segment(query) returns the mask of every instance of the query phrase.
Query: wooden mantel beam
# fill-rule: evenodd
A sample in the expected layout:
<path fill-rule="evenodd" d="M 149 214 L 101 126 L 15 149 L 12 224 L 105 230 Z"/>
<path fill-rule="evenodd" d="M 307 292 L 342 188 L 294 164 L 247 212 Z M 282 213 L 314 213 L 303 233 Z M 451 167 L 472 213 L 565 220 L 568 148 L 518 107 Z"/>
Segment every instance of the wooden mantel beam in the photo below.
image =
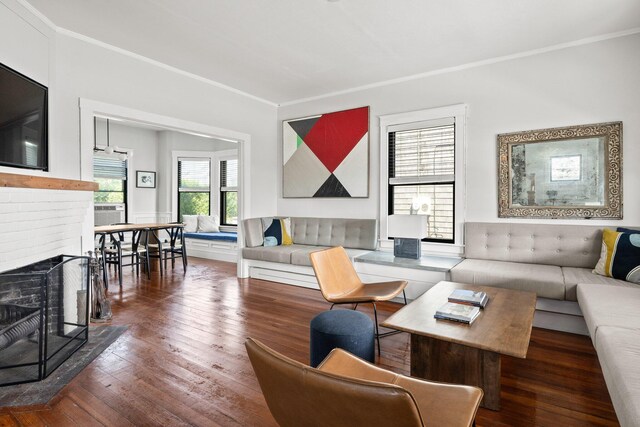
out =
<path fill-rule="evenodd" d="M 28 188 L 37 189 L 59 190 L 78 191 L 97 191 L 99 187 L 97 183 L 88 181 L 75 180 L 37 176 L 16 174 L 4 173 L 0 173 L 0 187 Z"/>

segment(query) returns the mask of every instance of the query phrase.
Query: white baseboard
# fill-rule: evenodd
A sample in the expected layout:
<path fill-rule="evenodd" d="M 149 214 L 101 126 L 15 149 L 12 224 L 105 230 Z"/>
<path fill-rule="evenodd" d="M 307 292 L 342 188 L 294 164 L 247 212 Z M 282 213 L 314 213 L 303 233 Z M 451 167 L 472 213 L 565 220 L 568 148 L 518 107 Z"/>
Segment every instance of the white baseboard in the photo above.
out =
<path fill-rule="evenodd" d="M 219 241 L 214 241 L 199 239 L 194 239 L 186 238 L 185 242 L 188 256 L 237 263 L 239 256 L 237 245 L 235 242 Z"/>
<path fill-rule="evenodd" d="M 540 310 L 536 310 L 534 317 L 533 326 L 541 328 L 589 336 L 587 327 L 583 317 L 581 316 L 570 315 Z"/>

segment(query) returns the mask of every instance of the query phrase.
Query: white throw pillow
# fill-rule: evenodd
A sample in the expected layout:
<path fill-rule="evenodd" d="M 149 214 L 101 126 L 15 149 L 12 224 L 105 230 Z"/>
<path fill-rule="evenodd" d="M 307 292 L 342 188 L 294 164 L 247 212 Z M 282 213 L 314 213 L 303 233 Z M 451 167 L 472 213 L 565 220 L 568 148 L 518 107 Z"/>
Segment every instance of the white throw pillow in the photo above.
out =
<path fill-rule="evenodd" d="M 200 215 L 197 217 L 198 227 L 198 232 L 219 232 L 219 221 L 217 216 L 206 216 Z"/>
<path fill-rule="evenodd" d="M 184 232 L 188 232 L 191 233 L 196 232 L 198 227 L 198 216 L 196 215 L 182 215 L 182 220 L 185 225 L 184 230 Z"/>

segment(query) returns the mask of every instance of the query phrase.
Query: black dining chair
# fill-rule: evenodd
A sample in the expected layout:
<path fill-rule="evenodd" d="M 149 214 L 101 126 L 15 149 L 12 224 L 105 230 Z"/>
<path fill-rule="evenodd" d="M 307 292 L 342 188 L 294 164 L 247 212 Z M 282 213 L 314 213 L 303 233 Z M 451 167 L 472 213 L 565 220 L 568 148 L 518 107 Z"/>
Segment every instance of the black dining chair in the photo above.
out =
<path fill-rule="evenodd" d="M 172 264 L 172 269 L 175 268 L 175 260 L 178 255 L 182 258 L 183 265 L 183 269 L 186 273 L 186 268 L 188 264 L 187 259 L 186 245 L 184 239 L 184 228 L 182 222 L 173 222 L 169 224 L 175 224 L 177 226 L 166 229 L 166 231 L 169 235 L 169 239 L 166 243 L 166 246 L 162 249 L 165 253 L 164 255 L 165 271 L 167 268 L 167 261 L 170 257 Z"/>
<path fill-rule="evenodd" d="M 122 268 L 126 266 L 132 266 L 132 272 L 135 266 L 136 275 L 139 275 L 140 267 L 142 263 L 148 272 L 150 270 L 149 259 L 146 255 L 147 247 L 141 244 L 142 230 L 132 230 L 130 242 L 127 240 L 124 232 L 117 232 L 112 234 L 111 245 L 104 247 L 104 262 L 105 266 L 114 265 L 117 271 L 120 287 L 122 287 L 123 276 L 122 273 Z"/>
<path fill-rule="evenodd" d="M 150 280 L 151 260 L 157 258 L 159 261 L 159 265 L 160 275 L 163 276 L 163 268 L 164 270 L 163 261 L 165 252 L 163 248 L 163 242 L 158 236 L 157 230 L 147 228 L 140 231 L 140 241 L 145 250 L 146 263 L 147 267 L 147 276 Z"/>

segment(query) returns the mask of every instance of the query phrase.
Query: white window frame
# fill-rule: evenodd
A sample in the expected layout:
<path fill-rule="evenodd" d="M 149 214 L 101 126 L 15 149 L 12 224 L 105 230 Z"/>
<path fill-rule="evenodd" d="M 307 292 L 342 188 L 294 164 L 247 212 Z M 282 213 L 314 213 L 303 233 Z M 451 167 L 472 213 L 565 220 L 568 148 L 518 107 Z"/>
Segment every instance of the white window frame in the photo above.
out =
<path fill-rule="evenodd" d="M 409 125 L 415 123 L 417 128 L 421 122 L 453 117 L 455 121 L 455 163 L 454 218 L 454 243 L 422 242 L 422 250 L 425 254 L 448 255 L 461 255 L 464 251 L 464 238 L 463 234 L 466 209 L 465 153 L 466 149 L 466 117 L 467 107 L 464 103 L 443 107 L 379 116 L 380 124 L 380 197 L 379 217 L 380 229 L 380 248 L 389 250 L 393 249 L 393 243 L 388 236 L 388 198 L 389 166 L 389 134 L 394 127 Z"/>
<path fill-rule="evenodd" d="M 221 200 L 221 188 L 220 169 L 221 171 L 220 162 L 227 160 L 238 160 L 238 150 L 223 150 L 225 151 L 214 152 L 213 160 L 215 164 L 215 174 L 214 187 L 217 192 L 215 205 L 217 214 L 220 216 L 220 223 L 222 223 Z M 237 226 L 231 225 L 225 225 L 224 228 L 237 228 Z"/>
<path fill-rule="evenodd" d="M 172 151 L 172 174 L 171 178 L 172 186 L 171 202 L 172 210 L 172 221 L 177 213 L 178 199 L 177 201 L 178 193 L 177 179 L 178 169 L 178 158 L 197 158 L 208 159 L 210 163 L 210 215 L 220 215 L 220 160 L 239 159 L 239 150 L 231 149 L 233 150 L 226 150 L 213 152 L 193 151 Z M 225 229 L 236 229 L 238 226 L 224 226 Z"/>

